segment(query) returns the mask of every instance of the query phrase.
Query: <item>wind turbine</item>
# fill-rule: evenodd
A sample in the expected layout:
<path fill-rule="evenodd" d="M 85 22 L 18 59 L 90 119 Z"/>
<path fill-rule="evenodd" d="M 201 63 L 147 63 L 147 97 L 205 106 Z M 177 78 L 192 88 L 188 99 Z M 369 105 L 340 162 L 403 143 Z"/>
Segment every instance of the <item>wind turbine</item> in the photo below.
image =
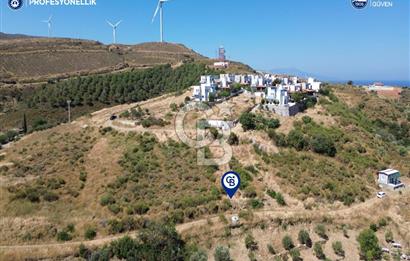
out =
<path fill-rule="evenodd" d="M 113 24 L 107 20 L 107 23 L 112 27 L 113 31 L 113 43 L 116 44 L 116 30 L 119 25 L 122 21 L 122 20 L 119 21 L 115 24 Z"/>
<path fill-rule="evenodd" d="M 49 24 L 48 25 L 48 37 L 51 37 L 51 32 L 52 20 L 52 16 L 51 14 L 48 20 L 43 20 L 42 22 Z"/>
<path fill-rule="evenodd" d="M 163 5 L 166 1 L 167 2 L 171 0 L 159 0 L 158 3 L 158 4 L 152 19 L 152 23 L 153 23 L 158 13 L 158 10 L 160 13 L 160 41 L 162 44 L 163 40 Z"/>

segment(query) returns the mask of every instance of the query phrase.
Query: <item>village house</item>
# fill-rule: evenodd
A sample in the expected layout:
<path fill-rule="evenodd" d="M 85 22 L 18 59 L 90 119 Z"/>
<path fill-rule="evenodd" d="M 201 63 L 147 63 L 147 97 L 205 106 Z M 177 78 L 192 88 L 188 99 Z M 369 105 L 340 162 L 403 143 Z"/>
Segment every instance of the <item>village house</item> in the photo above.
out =
<path fill-rule="evenodd" d="M 378 172 L 378 183 L 383 186 L 386 186 L 391 188 L 396 189 L 403 187 L 404 187 L 404 185 L 400 180 L 400 172 L 396 170 L 392 169 L 387 169 Z"/>

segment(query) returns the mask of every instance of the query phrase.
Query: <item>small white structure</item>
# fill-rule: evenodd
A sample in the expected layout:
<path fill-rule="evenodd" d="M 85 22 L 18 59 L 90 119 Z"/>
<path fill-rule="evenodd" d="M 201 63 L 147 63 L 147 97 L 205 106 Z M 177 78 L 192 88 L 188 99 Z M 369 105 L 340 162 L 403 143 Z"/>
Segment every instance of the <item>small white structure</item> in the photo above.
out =
<path fill-rule="evenodd" d="M 401 188 L 399 187 L 404 187 L 404 185 L 400 180 L 400 172 L 396 170 L 392 169 L 387 169 L 378 172 L 378 183 L 382 185 L 385 185 L 394 189 Z"/>
<path fill-rule="evenodd" d="M 214 63 L 214 67 L 219 68 L 225 68 L 229 67 L 229 62 L 225 62 L 227 61 L 223 62 L 216 62 Z"/>
<path fill-rule="evenodd" d="M 216 120 L 207 120 L 207 125 L 210 127 L 217 128 L 226 131 L 234 127 L 235 126 L 234 122 L 230 121 Z"/>
<path fill-rule="evenodd" d="M 239 219 L 238 215 L 233 215 L 231 218 L 231 224 L 234 226 L 238 225 L 239 221 Z"/>

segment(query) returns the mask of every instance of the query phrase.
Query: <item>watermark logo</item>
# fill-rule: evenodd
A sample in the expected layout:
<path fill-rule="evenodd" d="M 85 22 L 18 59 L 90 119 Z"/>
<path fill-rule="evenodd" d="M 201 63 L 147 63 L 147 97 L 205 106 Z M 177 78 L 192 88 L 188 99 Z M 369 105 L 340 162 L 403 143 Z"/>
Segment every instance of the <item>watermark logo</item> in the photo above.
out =
<path fill-rule="evenodd" d="M 391 0 L 351 0 L 352 6 L 357 9 L 363 9 L 367 6 L 371 7 L 372 8 L 388 8 L 393 7 L 393 1 Z"/>
<path fill-rule="evenodd" d="M 8 4 L 11 9 L 16 10 L 20 9 L 23 5 L 23 0 L 8 0 Z"/>
<path fill-rule="evenodd" d="M 185 144 L 197 150 L 197 164 L 202 166 L 217 165 L 223 165 L 229 163 L 232 157 L 233 153 L 232 147 L 228 143 L 228 139 L 231 133 L 231 129 L 234 125 L 234 123 L 225 119 L 232 115 L 229 103 L 215 105 L 219 111 L 218 116 L 219 120 L 213 118 L 214 113 L 211 107 L 204 103 L 192 103 L 188 104 L 178 112 L 175 118 L 175 130 L 178 137 Z M 186 121 L 187 117 L 190 112 L 198 113 L 202 113 L 202 119 L 198 121 L 194 129 L 186 125 Z M 221 151 L 221 154 L 212 158 L 207 157 L 207 149 L 212 146 Z M 217 137 L 213 136 L 209 131 L 211 128 L 219 130 Z"/>
<path fill-rule="evenodd" d="M 353 6 L 354 7 L 358 9 L 362 9 L 366 7 L 368 2 L 368 0 L 351 0 L 351 2 Z"/>
<path fill-rule="evenodd" d="M 232 198 L 235 194 L 238 189 L 239 189 L 240 185 L 240 175 L 235 172 L 231 171 L 229 171 L 222 176 L 221 181 L 222 186 L 230 198 Z"/>

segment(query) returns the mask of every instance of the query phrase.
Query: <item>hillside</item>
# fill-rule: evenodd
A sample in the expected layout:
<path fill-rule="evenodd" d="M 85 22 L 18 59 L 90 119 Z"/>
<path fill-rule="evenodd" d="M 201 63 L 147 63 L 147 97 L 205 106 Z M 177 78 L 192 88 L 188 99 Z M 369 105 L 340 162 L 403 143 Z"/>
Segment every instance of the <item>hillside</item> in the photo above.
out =
<path fill-rule="evenodd" d="M 228 246 L 233 260 L 283 258 L 298 251 L 304 260 L 317 260 L 317 248 L 322 247 L 325 256 L 334 260 L 339 258 L 331 244 L 340 240 L 347 260 L 359 260 L 358 235 L 371 224 L 380 245 L 390 246 L 385 233 L 392 233 L 392 237 L 403 245 L 403 251 L 408 251 L 410 244 L 409 188 L 398 192 L 389 191 L 386 199 L 375 198 L 378 188 L 375 181 L 375 173 L 382 168 L 393 167 L 401 170 L 403 183 L 409 184 L 410 176 L 408 91 L 404 91 L 399 100 L 388 100 L 358 88 L 346 86 L 328 86 L 322 93 L 316 106 L 293 118 L 282 118 L 254 109 L 258 120 L 279 119 L 280 125 L 272 129 L 263 127 L 245 131 L 240 123 L 232 130 L 240 140 L 233 148 L 233 158 L 227 165 L 198 167 L 194 149 L 182 143 L 175 133 L 176 106 L 185 102 L 189 92 L 170 93 L 160 97 L 109 107 L 80 118 L 72 123 L 33 133 L 3 149 L 0 164 L 1 191 L 0 210 L 0 245 L 12 245 L 0 248 L 0 258 L 14 260 L 28 257 L 73 256 L 82 241 L 90 249 L 100 248 L 98 254 L 103 254 L 102 246 L 129 233 L 133 235 L 141 233 L 142 242 L 156 235 L 149 232 L 153 221 L 177 224 L 176 229 L 186 243 L 187 256 L 201 248 L 212 261 L 216 246 Z M 243 183 L 238 195 L 230 201 L 220 188 L 220 176 L 230 168 L 240 173 Z M 213 113 L 217 114 L 228 104 L 236 118 L 254 107 L 253 98 L 243 94 L 214 108 Z M 310 147 L 319 136 L 328 138 L 335 151 L 315 150 Z M 193 134 L 195 122 L 204 116 L 194 111 L 186 117 L 187 132 Z M 303 228 L 308 232 L 316 250 L 299 242 L 298 235 Z M 217 140 L 204 151 L 207 157 L 218 155 Z M 294 250 L 288 252 L 282 239 L 288 234 L 293 242 Z M 240 214 L 240 226 L 229 226 L 231 214 Z M 172 238 L 171 245 L 179 242 L 173 232 L 160 230 Z M 121 115 L 120 119 L 114 121 L 108 120 L 112 114 Z M 166 236 L 151 242 L 166 240 Z M 279 136 L 286 142 L 279 142 Z"/>
<path fill-rule="evenodd" d="M 23 82 L 44 81 L 51 78 L 66 78 L 70 76 L 81 75 L 88 75 L 98 73 L 112 72 L 127 68 L 141 68 L 148 67 L 160 64 L 176 64 L 185 60 L 201 60 L 206 58 L 180 44 L 162 43 L 145 43 L 134 45 L 104 45 L 98 42 L 94 41 L 76 39 L 56 38 L 50 38 L 14 37 L 9 35 L 11 37 L 2 37 L 0 40 L 0 56 L 2 60 L 0 71 L 0 78 L 4 82 Z"/>

